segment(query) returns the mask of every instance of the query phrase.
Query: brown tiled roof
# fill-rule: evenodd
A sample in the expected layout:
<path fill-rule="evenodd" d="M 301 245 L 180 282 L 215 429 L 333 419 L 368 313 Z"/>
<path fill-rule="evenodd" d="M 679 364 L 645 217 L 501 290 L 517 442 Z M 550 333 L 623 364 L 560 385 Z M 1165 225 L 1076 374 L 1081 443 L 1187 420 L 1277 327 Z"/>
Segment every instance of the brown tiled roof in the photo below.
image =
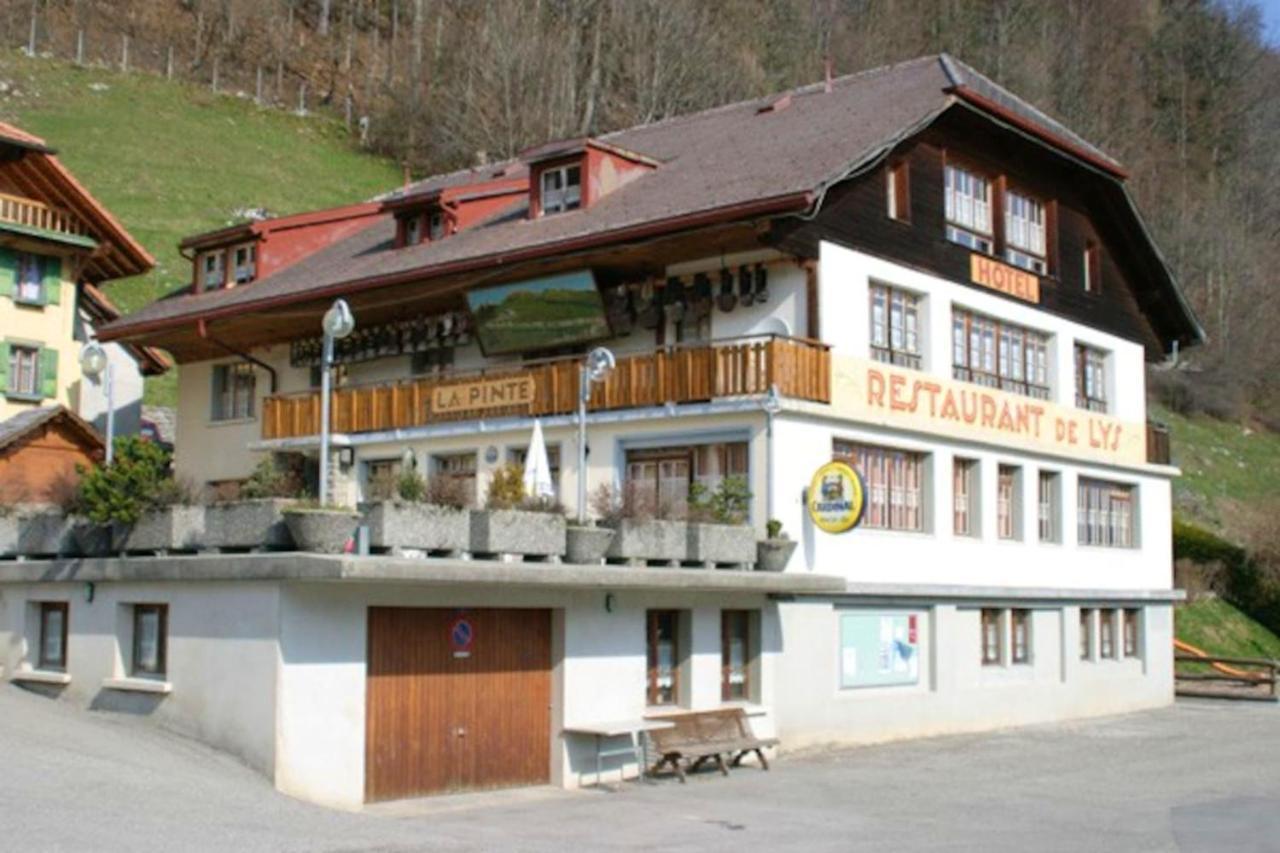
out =
<path fill-rule="evenodd" d="M 524 201 L 484 224 L 457 233 L 446 239 L 387 252 L 396 230 L 389 214 L 364 230 L 252 285 L 161 300 L 99 331 L 104 339 L 130 337 L 203 319 L 227 317 L 284 304 L 423 279 L 718 222 L 804 212 L 819 204 L 827 187 L 874 165 L 894 145 L 924 128 L 967 92 L 975 103 L 996 103 L 1006 120 L 1034 127 L 1054 144 L 1119 177 L 1119 165 L 1057 122 L 946 55 L 926 57 L 835 79 L 829 94 L 821 83 L 800 88 L 785 95 L 754 99 L 603 135 L 599 140 L 662 164 L 584 209 L 528 220 Z M 521 173 L 527 166 L 510 161 L 429 178 L 382 197 L 384 201 Z"/>
<path fill-rule="evenodd" d="M 0 451 L 6 451 L 12 446 L 53 420 L 60 419 L 69 425 L 72 431 L 80 435 L 82 444 L 94 450 L 102 450 L 105 446 L 102 438 L 92 426 L 72 411 L 60 405 L 23 410 L 0 423 Z"/>

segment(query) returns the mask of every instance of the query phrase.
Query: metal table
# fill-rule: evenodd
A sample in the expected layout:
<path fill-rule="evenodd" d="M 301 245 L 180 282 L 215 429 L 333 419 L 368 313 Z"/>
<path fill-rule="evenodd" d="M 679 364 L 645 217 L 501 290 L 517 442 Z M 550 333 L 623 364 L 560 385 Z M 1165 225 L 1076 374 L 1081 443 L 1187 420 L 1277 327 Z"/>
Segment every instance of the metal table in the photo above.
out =
<path fill-rule="evenodd" d="M 647 741 L 647 732 L 673 728 L 675 724 L 671 721 L 646 719 L 634 719 L 599 723 L 577 724 L 563 728 L 565 733 L 593 735 L 595 739 L 596 786 L 602 783 L 602 758 L 632 755 L 639 764 L 641 780 L 648 772 Z M 605 739 L 625 736 L 629 737 L 630 741 L 626 747 L 621 746 L 605 749 L 604 744 Z"/>

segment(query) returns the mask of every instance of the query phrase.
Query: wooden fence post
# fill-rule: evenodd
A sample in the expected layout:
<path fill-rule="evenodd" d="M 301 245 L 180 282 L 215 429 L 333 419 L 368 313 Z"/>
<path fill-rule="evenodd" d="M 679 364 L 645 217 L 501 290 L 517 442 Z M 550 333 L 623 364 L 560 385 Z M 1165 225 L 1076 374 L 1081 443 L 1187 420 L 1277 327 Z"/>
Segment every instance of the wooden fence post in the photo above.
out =
<path fill-rule="evenodd" d="M 76 55 L 75 64 L 78 66 L 82 66 L 84 61 L 84 29 L 77 29 Z"/>
<path fill-rule="evenodd" d="M 121 70 L 124 72 L 128 72 L 129 62 L 129 37 L 126 33 L 122 38 Z"/>
<path fill-rule="evenodd" d="M 219 71 L 220 57 L 215 56 L 213 61 L 212 70 L 212 90 L 214 93 L 218 93 L 219 83 Z"/>
<path fill-rule="evenodd" d="M 261 105 L 263 97 L 263 71 L 261 66 L 258 65 L 256 71 L 255 103 Z"/>
<path fill-rule="evenodd" d="M 172 45 L 167 47 L 166 66 L 166 71 L 165 73 L 166 79 L 172 79 L 174 67 L 174 49 Z"/>
<path fill-rule="evenodd" d="M 29 57 L 35 57 L 36 53 L 37 36 L 38 20 L 37 22 L 38 10 L 38 0 L 33 0 L 31 8 L 29 39 L 27 49 L 27 53 Z"/>

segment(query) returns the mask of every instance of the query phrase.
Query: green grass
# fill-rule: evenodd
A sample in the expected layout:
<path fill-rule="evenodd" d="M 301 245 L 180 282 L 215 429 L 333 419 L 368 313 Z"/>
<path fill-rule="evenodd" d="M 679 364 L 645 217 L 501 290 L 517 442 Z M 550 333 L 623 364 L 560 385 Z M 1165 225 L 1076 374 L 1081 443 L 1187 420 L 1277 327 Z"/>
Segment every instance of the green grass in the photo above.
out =
<path fill-rule="evenodd" d="M 0 53 L 0 79 L 10 83 L 10 93 L 0 96 L 0 116 L 47 140 L 70 170 L 158 260 L 153 273 L 109 285 L 108 294 L 127 313 L 190 281 L 190 263 L 178 255 L 177 244 L 185 236 L 232 224 L 236 209 L 263 207 L 277 215 L 359 201 L 398 185 L 401 177 L 393 162 L 356 151 L 340 121 L 324 116 L 299 117 L 281 110 L 255 106 L 251 100 L 143 74 L 128 74 L 42 59 L 29 59 L 17 50 Z M 147 401 L 172 405 L 176 385 L 172 374 L 147 384 Z"/>
<path fill-rule="evenodd" d="M 1247 427 L 1201 415 L 1187 418 L 1153 406 L 1150 416 L 1170 425 L 1174 463 L 1182 469 L 1183 474 L 1174 484 L 1175 506 L 1178 514 L 1207 528 L 1238 538 L 1241 531 L 1235 525 L 1242 515 L 1276 506 L 1280 495 L 1280 434 L 1258 427 Z"/>
<path fill-rule="evenodd" d="M 1175 612 L 1175 637 L 1212 655 L 1228 657 L 1280 659 L 1280 638 L 1226 602 L 1219 599 L 1204 599 L 1177 608 Z"/>

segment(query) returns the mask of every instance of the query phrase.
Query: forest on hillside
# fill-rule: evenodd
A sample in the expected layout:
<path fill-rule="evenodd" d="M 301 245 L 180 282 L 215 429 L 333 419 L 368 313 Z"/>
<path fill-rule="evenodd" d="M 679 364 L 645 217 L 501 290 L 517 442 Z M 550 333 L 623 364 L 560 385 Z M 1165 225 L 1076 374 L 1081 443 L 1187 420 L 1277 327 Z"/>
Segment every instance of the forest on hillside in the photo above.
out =
<path fill-rule="evenodd" d="M 1280 428 L 1280 302 L 1274 285 L 1280 262 L 1280 56 L 1263 39 L 1260 11 L 1248 0 L 347 0 L 0 0 L 0 38 L 6 48 L 192 80 L 291 109 L 330 109 L 345 116 L 359 142 L 395 158 L 418 175 L 510 156 L 541 140 L 602 132 L 819 80 L 828 59 L 838 75 L 941 50 L 952 53 L 1057 117 L 1119 159 L 1130 170 L 1132 190 L 1209 335 L 1209 344 L 1183 356 L 1182 370 L 1157 372 L 1155 388 L 1170 408 L 1257 419 Z"/>

